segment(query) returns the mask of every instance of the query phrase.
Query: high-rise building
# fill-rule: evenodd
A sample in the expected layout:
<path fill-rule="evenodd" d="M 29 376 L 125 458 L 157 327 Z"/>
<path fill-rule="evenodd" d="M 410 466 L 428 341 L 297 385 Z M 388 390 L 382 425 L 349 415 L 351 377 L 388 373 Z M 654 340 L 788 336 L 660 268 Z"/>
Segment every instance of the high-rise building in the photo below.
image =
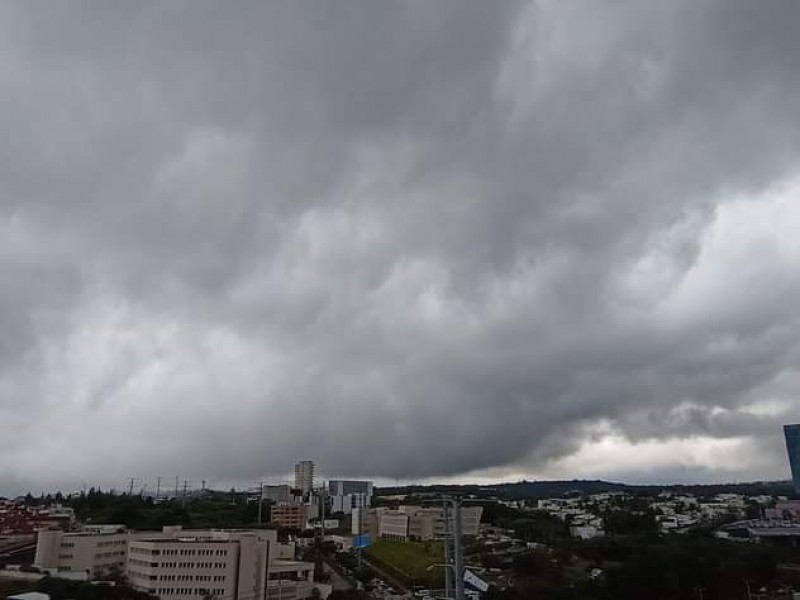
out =
<path fill-rule="evenodd" d="M 796 491 L 800 494 L 800 424 L 789 424 L 784 426 L 784 431 L 791 472 L 793 484 Z"/>
<path fill-rule="evenodd" d="M 314 479 L 314 463 L 310 460 L 302 460 L 295 465 L 295 487 L 303 491 L 303 493 L 308 493 L 313 489 Z"/>

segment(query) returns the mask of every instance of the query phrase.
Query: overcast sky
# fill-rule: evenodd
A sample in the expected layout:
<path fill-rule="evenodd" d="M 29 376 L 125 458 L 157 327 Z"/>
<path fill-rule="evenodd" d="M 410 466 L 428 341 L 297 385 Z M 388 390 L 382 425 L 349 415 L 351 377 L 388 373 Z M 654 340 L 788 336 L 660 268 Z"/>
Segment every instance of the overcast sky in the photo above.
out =
<path fill-rule="evenodd" d="M 800 3 L 793 0 L 437 1 L 71 2 L 18 0 L 0 3 L 0 493 L 122 485 L 132 476 L 151 482 L 158 476 L 224 484 L 283 477 L 298 458 L 313 458 L 323 475 L 409 481 L 600 477 L 636 482 L 720 481 L 789 478 L 780 424 L 800 420 Z"/>

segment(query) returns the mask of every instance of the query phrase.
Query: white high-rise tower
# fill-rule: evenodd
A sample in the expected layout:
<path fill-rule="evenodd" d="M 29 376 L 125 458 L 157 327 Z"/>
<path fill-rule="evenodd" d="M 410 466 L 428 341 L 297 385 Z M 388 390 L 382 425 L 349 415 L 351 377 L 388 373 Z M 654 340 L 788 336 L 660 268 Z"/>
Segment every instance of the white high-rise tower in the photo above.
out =
<path fill-rule="evenodd" d="M 303 493 L 308 493 L 313 489 L 314 479 L 314 463 L 310 460 L 302 460 L 295 465 L 295 488 L 301 489 Z"/>

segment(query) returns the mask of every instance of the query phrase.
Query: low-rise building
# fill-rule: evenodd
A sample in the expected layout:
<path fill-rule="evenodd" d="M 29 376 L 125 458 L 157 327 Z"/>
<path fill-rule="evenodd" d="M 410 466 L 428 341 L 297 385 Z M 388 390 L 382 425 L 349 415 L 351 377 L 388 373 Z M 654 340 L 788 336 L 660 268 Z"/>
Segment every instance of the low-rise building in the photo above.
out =
<path fill-rule="evenodd" d="M 388 539 L 403 540 L 420 540 L 443 539 L 446 535 L 445 515 L 443 507 L 422 507 L 409 505 L 390 509 L 381 508 L 355 511 L 353 521 L 353 534 L 363 533 Z M 484 509 L 480 506 L 466 506 L 461 508 L 461 524 L 462 534 L 466 536 L 478 536 L 480 521 Z"/>
<path fill-rule="evenodd" d="M 279 527 L 298 529 L 305 529 L 308 522 L 308 513 L 306 505 L 294 506 L 296 505 L 280 505 L 272 507 L 271 512 L 271 522 L 275 525 Z"/>
<path fill-rule="evenodd" d="M 294 561 L 294 546 L 278 544 L 276 530 L 184 530 L 179 527 L 166 527 L 160 532 L 94 532 L 67 533 L 56 531 L 44 531 L 39 534 L 35 563 L 40 569 L 74 573 L 79 570 L 96 579 L 116 570 L 123 573 L 134 588 L 155 595 L 164 600 L 194 600 L 208 596 L 229 600 L 251 600 L 255 598 L 273 598 L 281 600 L 297 600 L 311 597 L 315 585 L 313 581 L 314 564 Z"/>

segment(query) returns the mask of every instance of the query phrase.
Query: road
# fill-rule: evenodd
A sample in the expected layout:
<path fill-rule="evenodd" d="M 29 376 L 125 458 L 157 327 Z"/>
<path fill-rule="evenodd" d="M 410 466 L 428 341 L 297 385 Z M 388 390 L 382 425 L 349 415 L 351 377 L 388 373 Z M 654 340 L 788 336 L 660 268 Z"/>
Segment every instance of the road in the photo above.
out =
<path fill-rule="evenodd" d="M 342 591 L 353 589 L 353 586 L 348 579 L 343 576 L 325 559 L 324 566 L 325 572 L 330 574 L 334 590 L 344 590 Z"/>

